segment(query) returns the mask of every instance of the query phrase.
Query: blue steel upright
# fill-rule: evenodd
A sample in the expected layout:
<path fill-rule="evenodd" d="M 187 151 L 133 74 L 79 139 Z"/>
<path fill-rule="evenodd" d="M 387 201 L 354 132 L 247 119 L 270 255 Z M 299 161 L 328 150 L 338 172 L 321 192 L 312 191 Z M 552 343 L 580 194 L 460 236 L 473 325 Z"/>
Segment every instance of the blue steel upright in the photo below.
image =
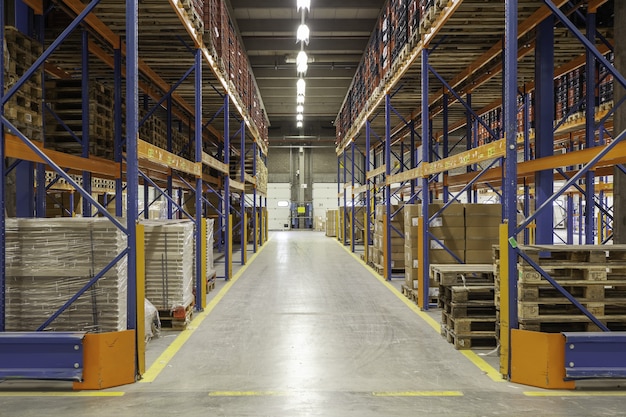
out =
<path fill-rule="evenodd" d="M 114 161 L 119 164 L 119 176 L 115 181 L 116 186 L 115 203 L 116 217 L 123 217 L 123 192 L 122 169 L 122 155 L 123 147 L 122 120 L 122 56 L 121 49 L 117 48 L 114 51 Z"/>
<path fill-rule="evenodd" d="M 448 94 L 444 94 L 443 97 L 443 159 L 447 158 L 449 155 L 449 132 L 448 134 L 449 126 L 449 98 Z M 444 171 L 443 176 L 444 181 L 443 190 L 443 202 L 446 203 L 449 201 L 449 188 L 447 184 L 448 171 Z"/>
<path fill-rule="evenodd" d="M 245 149 L 246 129 L 245 121 L 241 121 L 240 136 L 241 141 L 240 144 L 240 180 L 244 185 L 244 189 L 240 195 L 241 224 L 241 265 L 245 265 L 245 259 L 247 248 L 248 247 L 244 247 L 244 236 L 247 235 L 247 222 L 244 222 L 245 206 L 245 157 L 246 153 Z"/>
<path fill-rule="evenodd" d="M 554 134 L 553 130 L 554 118 L 554 17 L 549 16 L 538 25 L 535 55 L 535 81 L 536 133 L 535 140 L 536 158 L 551 157 L 554 153 Z M 536 217 L 535 244 L 553 244 L 553 207 L 549 206 Z M 535 201 L 536 207 L 540 207 L 553 193 L 554 178 L 552 169 L 535 172 Z"/>
<path fill-rule="evenodd" d="M 232 238 L 232 234 L 230 230 L 230 176 L 228 173 L 224 178 L 224 187 L 223 206 L 222 204 L 225 229 L 224 237 L 225 236 L 224 242 L 226 246 L 225 255 L 225 280 L 228 281 L 232 278 L 229 273 L 229 265 L 231 265 L 232 260 L 228 248 L 229 243 Z M 224 108 L 223 112 L 224 122 L 224 162 L 228 168 L 230 165 L 230 128 L 229 124 L 230 112 L 230 99 L 229 94 L 224 94 Z"/>
<path fill-rule="evenodd" d="M 506 151 L 505 168 L 503 182 L 504 216 L 508 224 L 508 236 L 514 239 L 516 235 L 517 215 L 516 207 L 517 203 L 517 142 L 516 137 L 517 93 L 517 72 L 518 22 L 517 18 L 518 4 L 517 0 L 505 0 L 505 21 L 503 85 L 504 89 L 503 107 L 504 129 L 506 141 Z M 509 289 L 508 305 L 513 307 L 509 308 L 509 331 L 518 327 L 517 305 L 517 251 L 510 246 L 509 251 L 508 267 Z M 507 369 L 511 368 L 509 363 Z"/>
<path fill-rule="evenodd" d="M 355 215 L 356 214 L 355 209 L 355 198 L 354 194 L 355 178 L 355 143 L 354 139 L 351 143 L 351 165 L 352 169 L 351 176 L 351 184 L 352 188 L 351 195 L 351 203 L 352 201 L 351 210 L 351 228 L 350 226 L 351 232 L 351 252 L 354 253 L 355 251 L 355 226 L 356 222 Z"/>
<path fill-rule="evenodd" d="M 386 220 L 386 239 L 384 243 L 386 247 L 387 258 L 385 260 L 387 268 L 387 276 L 383 277 L 388 281 L 390 281 L 392 277 L 392 247 L 391 243 L 392 223 L 392 214 L 393 212 L 391 204 L 391 184 L 386 183 L 385 188 L 385 205 L 386 212 L 385 216 Z M 386 93 L 385 100 L 385 140 L 384 144 L 385 154 L 385 182 L 390 178 L 392 165 L 391 162 L 391 113 L 392 109 L 391 104 L 391 95 Z"/>
<path fill-rule="evenodd" d="M 429 240 L 429 200 L 430 196 L 429 189 L 429 180 L 427 176 L 422 177 L 422 206 L 423 234 L 417 238 L 422 240 L 422 252 L 417 255 L 422 258 L 422 270 L 418 272 L 422 277 L 419 290 L 423 301 L 423 310 L 429 310 Z M 429 51 L 424 47 L 421 57 L 421 101 L 422 147 L 422 163 L 430 163 L 430 149 L 429 98 Z"/>
<path fill-rule="evenodd" d="M 0 332 L 5 332 L 6 290 L 6 262 L 5 258 L 6 244 L 6 219 L 3 214 L 0 218 Z M 0 212 L 5 214 L 6 210 L 5 198 L 6 194 L 6 180 L 5 182 L 6 169 L 4 163 L 0 163 Z M 6 136 L 4 126 L 0 125 L 0 161 L 5 161 L 5 142 Z M 0 94 L 5 91 L 5 60 L 0 58 Z M 5 49 L 5 30 L 4 25 L 0 25 L 0 56 L 4 57 L 6 52 Z M 5 0 L 0 0 L 0 22 L 5 22 Z M 0 116 L 4 118 L 4 101 L 0 102 Z"/>
<path fill-rule="evenodd" d="M 258 234 L 257 227 L 257 212 L 258 214 L 257 206 L 257 202 L 258 198 L 257 193 L 258 180 L 257 171 L 257 160 L 258 148 L 257 143 L 255 140 L 252 145 L 252 154 L 253 158 L 252 163 L 252 170 L 257 182 L 253 188 L 253 194 L 252 217 L 252 228 L 254 232 L 253 235 L 253 252 L 256 253 L 258 249 L 258 242 L 257 238 Z"/>
<path fill-rule="evenodd" d="M 596 70 L 595 72 L 596 61 L 591 50 L 586 49 L 586 88 L 585 97 L 586 103 L 585 114 L 586 118 L 585 125 L 585 148 L 590 148 L 595 146 L 595 83 Z M 585 205 L 586 209 L 585 222 L 585 243 L 590 245 L 594 243 L 594 234 L 595 224 L 594 217 L 596 204 L 594 199 L 595 191 L 594 183 L 595 181 L 595 175 L 593 170 L 589 170 L 585 175 Z M 595 45 L 596 25 L 596 14 L 589 12 L 586 19 L 587 28 L 586 33 L 588 41 Z"/>
<path fill-rule="evenodd" d="M 202 227 L 203 213 L 203 191 L 202 173 L 196 178 L 195 191 L 195 260 L 195 311 L 203 311 L 202 289 L 203 277 L 202 263 L 201 260 L 204 254 L 202 253 L 203 241 Z M 202 99 L 202 80 L 203 76 L 202 67 L 203 54 L 201 49 L 195 49 L 195 77 L 194 81 L 195 93 L 195 106 L 194 111 L 195 115 L 195 163 L 202 163 L 203 144 L 202 143 L 203 136 Z M 171 188 L 168 186 L 168 192 L 171 198 Z"/>
<path fill-rule="evenodd" d="M 365 205 L 366 209 L 366 217 L 364 226 L 365 232 L 364 236 L 365 242 L 368 246 L 372 243 L 371 236 L 371 209 L 372 211 L 371 202 L 371 194 L 369 180 L 367 180 L 367 173 L 370 169 L 371 143 L 371 125 L 369 120 L 367 120 L 365 125 L 366 129 L 365 146 L 365 167 L 364 172 L 365 182 L 363 183 L 367 185 L 366 192 L 366 200 Z M 371 259 L 369 259 L 369 255 L 367 253 L 367 258 L 371 263 Z"/>
<path fill-rule="evenodd" d="M 127 136 L 126 140 L 127 156 L 127 222 L 128 244 L 128 289 L 127 312 L 127 329 L 137 329 L 137 284 L 136 273 L 137 243 L 136 228 L 138 212 L 138 151 L 137 147 L 138 131 L 138 111 L 139 107 L 138 94 L 138 0 L 126 0 L 126 128 Z"/>
<path fill-rule="evenodd" d="M 91 140 L 89 131 L 90 123 L 90 98 L 89 89 L 90 85 L 89 80 L 89 34 L 87 30 L 83 28 L 82 35 L 82 77 L 81 81 L 82 97 L 82 152 L 81 157 L 88 158 L 90 154 L 90 144 Z M 82 186 L 88 193 L 92 193 L 91 174 L 89 171 L 82 171 Z M 91 217 L 92 213 L 92 208 L 90 202 L 86 199 L 82 199 L 82 212 L 83 217 Z"/>

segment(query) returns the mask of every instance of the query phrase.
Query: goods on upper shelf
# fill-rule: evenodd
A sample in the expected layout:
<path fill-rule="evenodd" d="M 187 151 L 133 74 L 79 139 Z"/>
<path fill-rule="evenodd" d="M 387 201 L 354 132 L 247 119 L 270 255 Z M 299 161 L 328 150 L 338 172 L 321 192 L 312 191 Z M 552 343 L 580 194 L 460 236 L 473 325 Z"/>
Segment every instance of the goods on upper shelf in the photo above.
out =
<path fill-rule="evenodd" d="M 260 103 L 260 98 L 254 77 L 252 73 L 246 51 L 238 36 L 224 0 L 205 0 L 203 17 L 205 30 L 204 35 L 204 42 L 209 51 L 216 59 L 220 68 L 228 79 L 228 83 L 232 86 L 231 91 L 236 91 L 251 118 L 253 123 L 257 126 L 261 139 L 265 140 L 268 136 L 268 130 L 267 119 Z"/>
<path fill-rule="evenodd" d="M 41 71 L 37 70 L 9 100 L 4 109 L 6 118 L 27 137 L 34 140 L 41 140 L 42 126 L 42 113 L 41 102 L 42 96 Z M 42 47 L 39 42 L 26 36 L 13 27 L 6 26 L 5 31 L 5 40 L 4 57 L 5 71 L 4 75 L 5 81 L 5 92 L 15 85 L 22 76 L 42 53 Z"/>

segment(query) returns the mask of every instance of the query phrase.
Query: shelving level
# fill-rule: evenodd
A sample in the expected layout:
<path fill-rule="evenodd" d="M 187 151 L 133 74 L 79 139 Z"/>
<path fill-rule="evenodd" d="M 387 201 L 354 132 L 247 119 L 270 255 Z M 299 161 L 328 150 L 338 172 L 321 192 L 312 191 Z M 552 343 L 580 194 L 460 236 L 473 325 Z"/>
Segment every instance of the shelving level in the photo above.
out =
<path fill-rule="evenodd" d="M 392 241 L 405 235 L 393 223 L 393 219 L 402 215 L 404 203 L 422 203 L 418 232 L 419 290 L 418 304 L 424 309 L 429 309 L 429 251 L 434 245 L 453 252 L 441 238 L 434 239 L 431 229 L 456 201 L 502 203 L 503 228 L 499 245 L 507 247 L 506 285 L 515 289 L 518 257 L 525 257 L 516 242 L 551 244 L 555 238 L 553 204 L 560 197 L 567 213 L 561 224 L 566 233 L 562 243 L 574 244 L 575 217 L 579 243 L 593 244 L 595 228 L 603 229 L 598 243 L 610 242 L 610 199 L 606 198 L 615 166 L 626 161 L 621 135 L 614 134 L 612 84 L 624 81 L 612 64 L 612 3 L 603 0 L 585 2 L 583 8 L 564 1 L 507 1 L 503 2 L 429 1 L 425 2 L 390 0 L 383 10 L 362 61 L 336 121 L 339 164 L 338 205 L 346 207 L 347 226 L 356 207 L 366 207 L 364 258 L 369 261 L 368 247 L 374 243 L 372 226 L 384 216 L 384 278 L 393 279 Z M 506 289 L 502 296 L 502 373 L 508 376 L 509 330 L 517 327 L 517 293 Z M 574 302 L 576 312 L 593 320 L 584 305 Z M 444 205 L 434 213 L 427 208 L 435 200 Z M 558 290 L 560 297 L 567 297 L 564 291 Z M 472 259 L 456 259 L 471 264 Z M 601 217 L 599 228 L 595 216 Z"/>
<path fill-rule="evenodd" d="M 206 231 L 205 218 L 215 218 L 216 249 L 224 254 L 222 278 L 232 278 L 233 240 L 238 240 L 241 264 L 247 261 L 249 235 L 254 253 L 267 237 L 265 210 L 267 186 L 267 119 L 245 52 L 232 32 L 223 0 L 167 1 L 105 0 L 86 3 L 75 0 L 59 0 L 46 5 L 40 0 L 29 0 L 7 7 L 16 14 L 0 17 L 7 22 L 3 95 L 6 157 L 11 159 L 12 167 L 3 171 L 16 181 L 14 189 L 8 187 L 1 201 L 8 212 L 19 217 L 92 217 L 107 217 L 126 237 L 128 243 L 112 262 L 128 262 L 128 329 L 136 331 L 138 366 L 133 375 L 143 373 L 143 337 L 142 238 L 141 218 L 190 219 L 194 224 L 195 265 L 194 276 L 194 303 L 197 310 L 204 308 L 207 278 L 202 257 Z M 6 277 L 3 266 L 0 283 L 3 296 L 0 300 L 0 331 L 5 332 Z M 7 241 L 1 243 L 3 254 Z"/>

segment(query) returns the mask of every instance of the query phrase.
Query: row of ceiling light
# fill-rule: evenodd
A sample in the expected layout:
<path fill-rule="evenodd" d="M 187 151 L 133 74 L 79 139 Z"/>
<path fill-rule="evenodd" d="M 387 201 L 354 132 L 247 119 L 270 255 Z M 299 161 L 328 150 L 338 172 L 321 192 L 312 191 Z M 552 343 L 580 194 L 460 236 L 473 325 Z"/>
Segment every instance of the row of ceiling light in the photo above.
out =
<path fill-rule="evenodd" d="M 297 72 L 299 78 L 297 82 L 297 91 L 296 124 L 297 128 L 303 128 L 304 116 L 304 107 L 306 87 L 306 83 L 304 77 L 308 68 L 308 56 L 304 49 L 305 44 L 309 43 L 310 30 L 306 24 L 306 13 L 310 11 L 310 0 L 297 0 L 297 11 L 301 13 L 301 22 L 297 30 L 297 41 L 300 45 L 300 51 L 297 56 L 296 62 Z"/>

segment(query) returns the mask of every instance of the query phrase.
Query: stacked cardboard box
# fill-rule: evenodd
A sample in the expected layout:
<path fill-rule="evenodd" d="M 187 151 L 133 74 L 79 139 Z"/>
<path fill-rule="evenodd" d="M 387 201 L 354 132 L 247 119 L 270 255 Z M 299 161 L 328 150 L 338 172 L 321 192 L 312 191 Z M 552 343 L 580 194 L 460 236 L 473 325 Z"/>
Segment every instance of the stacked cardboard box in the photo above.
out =
<path fill-rule="evenodd" d="M 404 222 L 405 244 L 405 285 L 410 289 L 418 289 L 418 235 L 417 230 L 418 222 L 418 218 L 421 214 L 421 205 L 407 205 L 404 206 Z"/>
<path fill-rule="evenodd" d="M 461 263 L 465 261 L 465 217 L 464 206 L 461 204 L 453 204 L 448 207 L 439 215 L 430 222 L 429 227 L 429 231 L 432 236 L 429 245 L 429 260 L 430 264 L 438 264 Z M 429 216 L 433 216 L 443 207 L 443 203 L 434 203 L 429 205 Z"/>
<path fill-rule="evenodd" d="M 502 206 L 499 204 L 465 204 L 465 259 L 466 263 L 478 264 L 485 263 L 492 263 L 492 245 L 498 245 L 499 229 L 502 216 Z"/>
<path fill-rule="evenodd" d="M 188 310 L 193 303 L 194 255 L 194 225 L 192 221 L 174 220 L 160 220 L 158 221 L 144 221 L 145 226 L 146 296 L 160 311 L 172 311 L 179 309 Z"/>
<path fill-rule="evenodd" d="M 314 226 L 314 230 L 317 231 L 326 231 L 326 221 L 324 216 L 315 216 Z"/>
<path fill-rule="evenodd" d="M 6 219 L 6 331 L 35 331 L 97 275 L 126 247 L 126 236 L 107 219 L 89 218 L 67 218 L 49 219 Z M 127 258 L 123 257 L 75 300 L 70 306 L 44 329 L 50 331 L 80 331 L 99 332 L 118 331 L 126 329 L 127 313 Z"/>
<path fill-rule="evenodd" d="M 337 210 L 327 210 L 326 213 L 326 236 L 331 237 L 336 237 L 336 228 Z"/>
<path fill-rule="evenodd" d="M 405 242 L 404 238 L 392 229 L 397 229 L 400 233 L 404 233 L 404 218 L 398 215 L 394 217 L 391 221 L 392 230 L 389 239 L 391 239 L 391 252 L 387 255 L 391 257 L 391 266 L 392 270 L 405 269 L 405 261 L 404 248 Z M 386 206 L 376 206 L 376 220 L 374 224 L 374 234 L 373 241 L 374 245 L 372 263 L 382 268 L 387 260 L 384 257 L 386 240 L 384 238 L 384 224 L 383 220 L 386 216 Z M 394 213 L 398 210 L 398 206 L 392 206 L 391 212 Z"/>

